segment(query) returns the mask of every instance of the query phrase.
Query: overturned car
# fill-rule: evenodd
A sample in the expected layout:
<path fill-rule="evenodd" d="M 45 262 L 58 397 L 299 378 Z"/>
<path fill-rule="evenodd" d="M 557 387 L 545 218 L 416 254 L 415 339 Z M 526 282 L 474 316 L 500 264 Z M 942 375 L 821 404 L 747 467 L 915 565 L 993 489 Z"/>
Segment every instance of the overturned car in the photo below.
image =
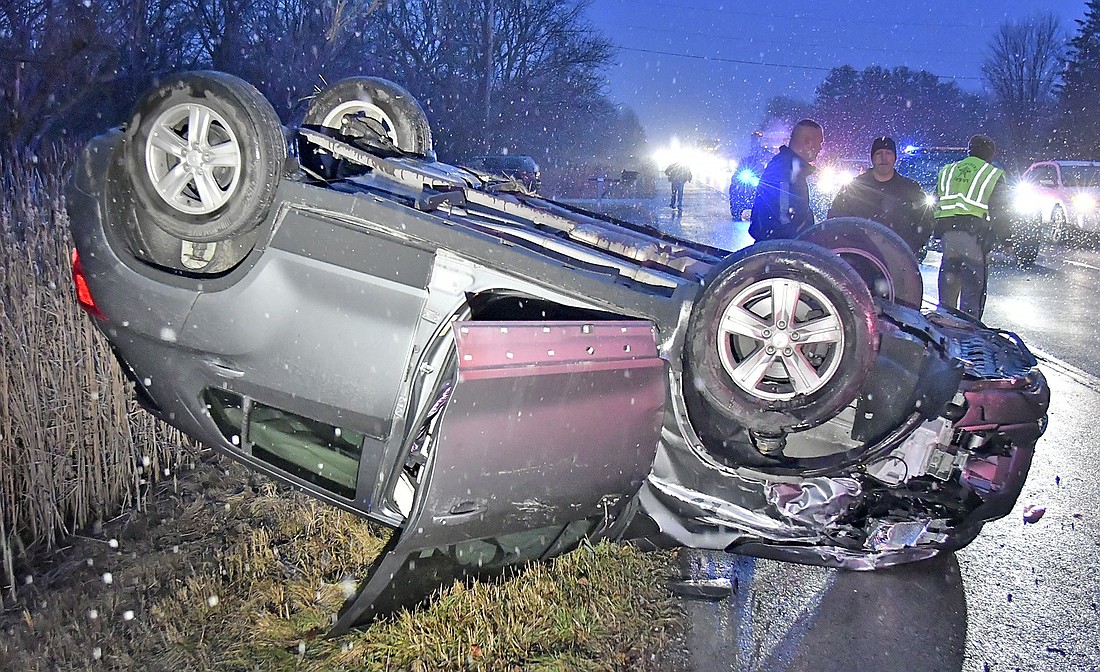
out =
<path fill-rule="evenodd" d="M 517 183 L 435 161 L 427 118 L 413 96 L 386 79 L 356 78 L 338 82 L 315 97 L 300 129 L 283 129 L 269 103 L 250 85 L 224 73 L 196 72 L 167 77 L 139 103 L 129 124 L 92 140 L 75 170 L 68 198 L 78 299 L 108 338 L 145 409 L 206 445 L 330 503 L 399 530 L 337 619 L 335 633 L 419 601 L 456 576 L 487 575 L 573 549 L 584 538 L 628 539 L 647 547 L 687 546 L 853 569 L 875 569 L 962 547 L 1015 504 L 1046 420 L 1049 391 L 1032 355 L 1017 337 L 952 313 L 921 310 L 921 277 L 904 241 L 867 220 L 827 220 L 797 240 L 758 244 L 732 253 L 554 202 Z"/>

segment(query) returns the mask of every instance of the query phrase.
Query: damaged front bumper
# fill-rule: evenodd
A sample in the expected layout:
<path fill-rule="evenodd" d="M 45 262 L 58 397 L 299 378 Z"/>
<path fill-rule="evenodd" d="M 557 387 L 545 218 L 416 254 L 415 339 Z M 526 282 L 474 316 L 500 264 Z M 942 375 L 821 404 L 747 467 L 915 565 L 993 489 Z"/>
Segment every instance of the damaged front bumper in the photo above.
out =
<path fill-rule="evenodd" d="M 985 329 L 964 340 L 958 356 L 965 372 L 956 395 L 939 416 L 923 420 L 890 452 L 868 450 L 868 460 L 830 473 L 809 475 L 782 474 L 724 463 L 707 454 L 669 413 L 653 470 L 639 494 L 641 512 L 627 532 L 639 545 L 655 547 L 683 546 L 724 551 L 785 561 L 867 571 L 927 558 L 965 546 L 977 536 L 985 522 L 1006 516 L 1016 503 L 1029 470 L 1036 442 L 1045 429 L 1050 390 L 1031 353 L 1012 335 Z M 936 325 L 949 331 L 958 326 L 947 317 Z"/>

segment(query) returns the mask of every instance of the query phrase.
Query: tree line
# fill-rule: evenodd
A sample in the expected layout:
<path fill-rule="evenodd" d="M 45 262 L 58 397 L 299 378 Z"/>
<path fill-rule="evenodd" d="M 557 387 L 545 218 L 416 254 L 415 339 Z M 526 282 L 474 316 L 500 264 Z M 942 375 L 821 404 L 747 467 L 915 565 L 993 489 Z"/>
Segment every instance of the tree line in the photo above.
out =
<path fill-rule="evenodd" d="M 0 135 L 16 146 L 34 147 L 64 135 L 81 138 L 124 120 L 135 99 L 161 74 L 180 70 L 211 69 L 234 73 L 257 86 L 288 124 L 300 120 L 312 95 L 331 82 L 353 75 L 383 76 L 402 85 L 418 97 L 432 122 L 438 154 L 446 160 L 458 161 L 474 154 L 508 151 L 567 158 L 584 152 L 591 156 L 633 150 L 644 138 L 634 114 L 619 109 L 602 93 L 603 75 L 615 54 L 611 43 L 592 29 L 583 14 L 591 0 L 153 0 L 0 0 Z"/>
<path fill-rule="evenodd" d="M 1047 11 L 1026 19 L 1001 23 L 988 43 L 981 68 L 984 92 L 966 92 L 955 82 L 922 70 L 873 66 L 858 71 L 849 65 L 833 68 L 817 88 L 811 103 L 780 96 L 769 102 L 762 124 L 789 127 L 795 119 L 810 116 L 824 124 L 829 145 L 841 148 L 836 151 L 862 156 L 871 138 L 883 134 L 929 146 L 964 146 L 971 133 L 984 132 L 998 140 L 999 159 L 1012 169 L 1021 170 L 1035 160 L 1051 157 L 1100 160 L 1100 0 L 1090 0 L 1072 39 L 1057 17 Z"/>
<path fill-rule="evenodd" d="M 441 159 L 457 162 L 482 153 L 529 153 L 549 163 L 600 161 L 614 163 L 639 152 L 646 138 L 633 112 L 616 106 L 603 92 L 604 75 L 615 57 L 614 45 L 591 26 L 583 14 L 592 0 L 0 0 L 0 138 L 4 147 L 33 147 L 67 136 L 80 139 L 124 120 L 135 99 L 163 72 L 208 68 L 233 73 L 253 83 L 269 98 L 285 123 L 298 121 L 315 92 L 342 77 L 365 74 L 387 77 L 408 88 L 427 109 Z M 818 86 L 812 103 L 777 97 L 767 107 L 764 125 L 812 115 L 825 125 L 831 146 L 862 154 L 868 138 L 885 133 L 929 145 L 961 145 L 972 132 L 983 131 L 996 137 L 1005 164 L 1016 168 L 1042 156 L 1100 157 L 1100 0 L 1090 0 L 1073 38 L 1051 13 L 1002 24 L 989 42 L 982 70 L 984 93 L 965 92 L 956 82 L 905 67 L 833 68 Z"/>

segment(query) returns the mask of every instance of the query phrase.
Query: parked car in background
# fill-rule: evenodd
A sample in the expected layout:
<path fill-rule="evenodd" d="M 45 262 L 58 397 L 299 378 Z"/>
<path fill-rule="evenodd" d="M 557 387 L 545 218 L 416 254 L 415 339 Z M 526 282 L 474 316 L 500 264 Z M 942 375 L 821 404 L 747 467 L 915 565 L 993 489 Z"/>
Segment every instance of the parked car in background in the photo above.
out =
<path fill-rule="evenodd" d="M 1022 217 L 1038 224 L 1052 241 L 1073 241 L 1089 234 L 1094 235 L 1100 232 L 1100 162 L 1063 160 L 1034 162 L 1025 172 L 1015 189 L 1014 206 Z"/>
<path fill-rule="evenodd" d="M 469 162 L 468 167 L 487 173 L 514 179 L 530 191 L 535 192 L 541 188 L 541 171 L 539 165 L 530 155 L 519 155 L 501 154 L 475 157 Z"/>
<path fill-rule="evenodd" d="M 899 151 L 896 170 L 903 175 L 917 182 L 929 197 L 933 198 L 936 192 L 936 184 L 939 170 L 945 165 L 965 159 L 968 155 L 967 147 L 935 146 L 914 146 L 910 145 Z"/>
<path fill-rule="evenodd" d="M 336 82 L 312 100 L 303 126 L 287 134 L 270 103 L 252 85 L 222 72 L 168 75 L 140 101 L 129 124 L 92 140 L 75 167 L 68 198 L 77 300 L 104 333 L 143 408 L 205 445 L 323 501 L 398 530 L 333 624 L 332 635 L 394 610 L 417 605 L 446 584 L 561 555 L 588 539 L 632 540 L 644 547 L 695 547 L 864 571 L 919 560 L 964 546 L 1017 502 L 1045 422 L 1050 392 L 1034 357 L 1018 337 L 949 311 L 921 311 L 922 279 L 909 247 L 893 232 L 869 220 L 838 218 L 811 228 L 794 240 L 768 241 L 730 252 L 561 203 L 435 159 L 427 116 L 408 92 L 386 79 L 357 77 Z M 297 142 L 295 161 L 287 159 L 287 135 Z"/>
<path fill-rule="evenodd" d="M 756 189 L 759 183 L 764 165 L 741 165 L 731 176 L 729 191 L 729 199 L 731 218 L 735 221 L 749 221 L 754 201 Z"/>

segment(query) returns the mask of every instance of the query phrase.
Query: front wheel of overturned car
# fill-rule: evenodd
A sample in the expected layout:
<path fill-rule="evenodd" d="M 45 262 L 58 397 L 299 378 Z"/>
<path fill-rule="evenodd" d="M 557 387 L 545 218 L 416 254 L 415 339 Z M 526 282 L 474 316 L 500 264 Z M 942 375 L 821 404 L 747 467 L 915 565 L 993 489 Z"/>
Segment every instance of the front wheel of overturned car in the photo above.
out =
<path fill-rule="evenodd" d="M 916 255 L 906 242 L 896 233 L 887 227 L 873 220 L 854 217 L 840 217 L 825 220 L 799 234 L 798 239 L 819 245 L 837 254 L 851 265 L 862 278 L 874 295 L 919 309 L 923 298 L 923 283 Z"/>
<path fill-rule="evenodd" d="M 879 340 L 874 304 L 868 288 L 851 266 L 821 246 L 799 241 L 761 242 L 731 255 L 724 266 L 716 269 L 704 282 L 704 291 L 692 313 L 685 352 L 683 393 L 693 425 L 706 443 L 719 442 L 745 428 L 766 436 L 808 429 L 831 419 L 855 398 L 874 362 Z"/>
<path fill-rule="evenodd" d="M 286 155 L 285 140 L 277 114 L 263 95 L 247 82 L 224 72 L 202 71 L 176 74 L 164 79 L 137 104 L 128 128 L 125 147 L 125 163 L 138 205 L 157 227 L 180 240 L 202 243 L 222 241 L 255 229 L 265 220 L 275 197 Z"/>
<path fill-rule="evenodd" d="M 432 136 L 427 117 L 418 101 L 404 88 L 389 80 L 373 77 L 353 77 L 338 81 L 319 93 L 312 101 L 305 115 L 303 124 L 333 128 L 345 135 L 362 138 L 377 149 L 396 151 L 421 156 L 431 156 L 433 152 Z"/>

